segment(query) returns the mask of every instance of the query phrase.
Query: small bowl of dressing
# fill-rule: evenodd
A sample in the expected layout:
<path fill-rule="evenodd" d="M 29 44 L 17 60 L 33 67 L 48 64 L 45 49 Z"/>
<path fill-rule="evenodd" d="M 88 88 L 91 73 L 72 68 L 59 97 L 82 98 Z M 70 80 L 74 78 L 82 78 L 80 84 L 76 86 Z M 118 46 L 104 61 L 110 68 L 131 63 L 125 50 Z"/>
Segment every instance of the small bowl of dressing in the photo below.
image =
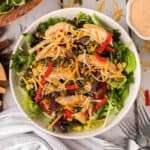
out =
<path fill-rule="evenodd" d="M 150 0 L 129 0 L 128 4 L 127 5 L 127 13 L 126 20 L 129 27 L 135 32 L 138 37 L 144 40 L 150 40 Z"/>

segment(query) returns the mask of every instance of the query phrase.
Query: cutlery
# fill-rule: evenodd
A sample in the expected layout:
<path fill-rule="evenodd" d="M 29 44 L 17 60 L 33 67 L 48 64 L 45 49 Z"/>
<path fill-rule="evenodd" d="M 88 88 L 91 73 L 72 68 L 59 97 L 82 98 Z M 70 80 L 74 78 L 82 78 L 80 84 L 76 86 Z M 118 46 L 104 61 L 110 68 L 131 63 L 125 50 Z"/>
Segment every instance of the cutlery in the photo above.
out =
<path fill-rule="evenodd" d="M 133 143 L 133 141 L 137 141 L 134 143 L 136 143 L 139 148 L 139 149 L 146 150 L 150 149 L 150 124 L 149 126 L 150 120 L 150 116 L 149 118 L 148 114 L 143 105 L 138 107 L 139 123 L 139 133 L 140 134 L 136 135 L 136 128 L 135 124 L 134 124 L 131 122 L 127 121 L 121 122 L 119 126 L 120 126 L 120 127 L 124 133 L 128 138 L 127 140 L 126 138 L 128 145 L 128 147 L 131 147 L 131 143 Z"/>

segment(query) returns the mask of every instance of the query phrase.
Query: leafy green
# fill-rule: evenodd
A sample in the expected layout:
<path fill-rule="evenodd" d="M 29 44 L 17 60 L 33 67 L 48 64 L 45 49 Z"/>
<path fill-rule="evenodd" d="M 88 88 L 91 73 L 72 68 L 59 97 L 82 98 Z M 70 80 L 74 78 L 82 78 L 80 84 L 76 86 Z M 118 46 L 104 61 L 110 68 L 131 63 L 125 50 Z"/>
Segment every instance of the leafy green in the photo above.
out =
<path fill-rule="evenodd" d="M 19 72 L 27 68 L 29 60 L 29 56 L 24 53 L 23 49 L 19 48 L 18 48 L 15 54 L 13 54 L 11 58 L 13 62 L 12 63 L 11 68 L 14 70 Z"/>
<path fill-rule="evenodd" d="M 39 106 L 33 102 L 31 97 L 30 97 L 28 93 L 25 89 L 21 88 L 21 91 L 24 97 L 23 106 L 24 110 L 29 113 L 31 118 L 33 118 L 40 117 L 42 114 L 42 112 Z"/>
<path fill-rule="evenodd" d="M 50 123 L 50 121 L 51 123 L 54 118 L 54 116 L 51 116 L 44 112 L 43 113 L 44 119 Z"/>
<path fill-rule="evenodd" d="M 30 33 L 24 33 L 23 35 L 27 44 L 27 45 L 29 49 L 32 45 L 35 39 L 34 38 L 32 34 Z"/>
<path fill-rule="evenodd" d="M 26 2 L 26 0 L 13 0 L 14 3 L 17 7 L 19 5 L 20 6 L 25 4 Z"/>
<path fill-rule="evenodd" d="M 26 2 L 26 0 L 7 0 L 7 2 L 3 2 L 0 6 L 0 14 L 7 13 L 8 12 L 16 6 L 25 4 Z"/>
<path fill-rule="evenodd" d="M 86 131 L 88 131 L 90 128 L 90 130 L 94 130 L 99 127 L 103 125 L 104 123 L 104 119 L 101 119 L 99 120 L 92 121 L 91 125 L 90 123 L 90 126 L 87 124 L 83 126 L 83 130 Z"/>
<path fill-rule="evenodd" d="M 134 71 L 136 67 L 136 60 L 133 52 L 132 51 L 128 51 L 126 55 L 125 60 L 127 64 L 127 65 L 125 69 L 125 70 L 128 74 Z"/>
<path fill-rule="evenodd" d="M 82 12 L 80 12 L 78 18 L 78 24 L 83 23 L 93 23 L 91 17 L 88 15 Z"/>
<path fill-rule="evenodd" d="M 57 17 L 53 18 L 50 18 L 46 21 L 39 24 L 38 27 L 38 31 L 41 31 L 39 32 L 44 33 L 46 29 L 50 26 L 60 22 L 67 22 L 69 21 L 65 18 L 61 17 L 55 18 Z"/>
<path fill-rule="evenodd" d="M 102 21 L 101 21 L 94 13 L 91 17 L 92 22 L 96 25 L 97 25 L 101 26 L 109 32 L 111 32 L 113 35 L 113 39 L 114 41 L 118 41 L 120 37 L 121 34 L 120 33 L 118 29 L 114 29 L 110 27 L 107 25 Z"/>
<path fill-rule="evenodd" d="M 111 88 L 114 88 L 119 89 L 124 87 L 127 81 L 127 78 L 126 77 L 121 80 L 123 81 L 116 81 L 112 79 L 108 79 L 106 82 Z"/>
<path fill-rule="evenodd" d="M 109 101 L 111 104 L 112 105 L 111 114 L 115 114 L 120 111 L 123 106 L 123 101 L 124 103 L 123 99 L 121 99 L 120 95 L 117 93 L 121 90 L 119 89 L 120 90 L 114 89 L 112 90 L 107 93 Z"/>
<path fill-rule="evenodd" d="M 100 119 L 104 117 L 106 116 L 102 114 L 104 113 L 102 112 L 105 112 L 105 107 L 100 107 L 94 114 L 93 119 L 95 120 Z"/>
<path fill-rule="evenodd" d="M 8 4 L 4 2 L 4 4 L 3 2 L 0 6 L 0 13 L 5 13 L 9 11 L 9 10 L 13 8 L 14 7 L 10 4 Z"/>
<path fill-rule="evenodd" d="M 94 13 L 91 17 L 92 20 L 95 25 L 103 26 L 103 24 L 100 19 L 99 20 L 95 14 Z"/>
<path fill-rule="evenodd" d="M 123 100 L 124 100 L 128 97 L 129 93 L 129 87 L 127 86 L 119 91 L 120 99 Z"/>
<path fill-rule="evenodd" d="M 132 71 L 131 73 L 127 74 L 127 84 L 135 83 L 134 82 L 134 75 Z"/>
<path fill-rule="evenodd" d="M 25 53 L 22 48 L 18 48 L 15 54 L 12 55 L 11 60 L 12 58 L 12 62 L 11 69 L 12 69 L 18 72 L 20 72 L 27 69 L 30 65 L 34 59 L 35 58 L 35 54 L 34 53 L 30 55 L 29 54 L 25 54 Z"/>
<path fill-rule="evenodd" d="M 49 115 L 41 110 L 41 108 L 35 103 L 34 102 L 30 96 L 29 97 L 28 91 L 27 91 L 23 88 L 21 88 L 21 91 L 24 97 L 23 103 L 23 107 L 25 111 L 29 114 L 32 119 L 42 117 L 44 119 L 45 119 L 46 122 L 51 122 L 54 118 L 54 117 Z"/>

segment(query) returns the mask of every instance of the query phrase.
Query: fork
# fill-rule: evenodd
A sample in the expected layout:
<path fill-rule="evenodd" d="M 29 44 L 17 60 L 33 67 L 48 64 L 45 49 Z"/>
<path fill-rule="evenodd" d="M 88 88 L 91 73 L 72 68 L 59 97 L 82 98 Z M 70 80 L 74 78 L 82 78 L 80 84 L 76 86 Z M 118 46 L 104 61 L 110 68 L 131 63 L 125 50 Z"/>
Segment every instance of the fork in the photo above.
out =
<path fill-rule="evenodd" d="M 148 125 L 150 122 L 150 116 L 149 118 L 148 114 L 143 105 L 141 106 L 139 106 L 138 113 L 139 121 L 138 119 L 139 123 L 139 135 L 135 134 L 136 132 L 136 128 L 135 124 L 134 124 L 131 122 L 121 122 L 119 126 L 120 126 L 120 127 L 124 133 L 128 138 L 128 140 L 133 140 L 137 142 L 135 143 L 138 143 L 140 147 L 140 148 L 145 149 L 147 148 L 150 149 L 150 138 L 149 140 L 150 136 L 149 137 L 147 133 L 149 132 L 150 134 L 150 125 Z"/>

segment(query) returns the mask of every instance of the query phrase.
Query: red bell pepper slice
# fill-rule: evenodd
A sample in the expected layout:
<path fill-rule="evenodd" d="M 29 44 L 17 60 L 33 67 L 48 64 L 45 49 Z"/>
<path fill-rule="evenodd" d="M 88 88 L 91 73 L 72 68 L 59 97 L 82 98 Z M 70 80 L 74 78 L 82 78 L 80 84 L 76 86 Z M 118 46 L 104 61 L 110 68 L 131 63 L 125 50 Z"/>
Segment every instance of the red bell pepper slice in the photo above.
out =
<path fill-rule="evenodd" d="M 66 118 L 66 120 L 72 116 L 72 112 L 69 110 L 65 109 L 63 113 L 64 117 L 65 120 Z"/>
<path fill-rule="evenodd" d="M 96 104 L 93 108 L 93 112 L 97 111 L 98 109 L 108 102 L 108 99 L 107 98 L 103 98 L 103 100 L 102 100 Z"/>
<path fill-rule="evenodd" d="M 109 33 L 108 34 L 105 41 L 102 43 L 101 47 L 96 50 L 97 53 L 102 53 L 106 48 L 111 41 L 112 39 L 112 35 L 113 34 Z"/>
<path fill-rule="evenodd" d="M 42 86 L 45 84 L 46 80 L 47 76 L 48 77 L 52 70 L 52 63 L 51 60 L 48 64 L 48 65 L 47 69 L 42 78 L 40 82 Z M 36 96 L 34 98 L 35 102 L 38 102 L 42 92 L 42 89 L 44 88 L 40 87 L 39 87 L 37 91 Z"/>
<path fill-rule="evenodd" d="M 42 92 L 42 89 L 44 88 L 40 87 L 39 87 L 36 93 L 36 97 L 35 95 L 34 99 L 37 103 Z"/>
<path fill-rule="evenodd" d="M 96 59 L 101 62 L 106 62 L 107 60 L 108 59 L 97 55 L 95 55 Z"/>
<path fill-rule="evenodd" d="M 107 86 L 105 82 L 101 82 L 101 84 L 100 82 L 97 88 L 96 87 L 96 92 L 93 93 L 94 100 L 95 99 L 103 99 L 105 95 L 107 90 Z"/>
<path fill-rule="evenodd" d="M 115 49 L 110 47 L 106 47 L 106 50 L 114 53 L 115 51 Z"/>
<path fill-rule="evenodd" d="M 66 86 L 66 90 L 69 91 L 76 90 L 80 88 L 77 84 L 72 84 L 74 85 L 70 85 Z"/>
<path fill-rule="evenodd" d="M 150 99 L 149 90 L 145 90 L 144 92 L 145 98 L 145 104 L 146 106 L 150 106 Z"/>
<path fill-rule="evenodd" d="M 51 111 L 49 109 L 50 105 L 50 101 L 46 99 L 40 101 L 40 106 L 43 110 L 49 114 L 51 114 Z"/>

